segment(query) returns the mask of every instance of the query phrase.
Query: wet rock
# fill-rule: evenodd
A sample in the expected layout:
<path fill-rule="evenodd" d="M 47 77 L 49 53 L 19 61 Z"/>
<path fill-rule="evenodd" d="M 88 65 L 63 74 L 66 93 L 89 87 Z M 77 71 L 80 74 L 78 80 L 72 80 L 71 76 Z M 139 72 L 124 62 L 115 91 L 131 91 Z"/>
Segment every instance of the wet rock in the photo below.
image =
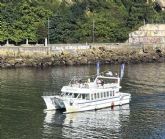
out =
<path fill-rule="evenodd" d="M 25 65 L 26 64 L 18 63 L 19 62 L 15 63 L 14 67 L 17 68 L 24 67 Z"/>
<path fill-rule="evenodd" d="M 74 62 L 71 60 L 66 60 L 65 64 L 67 65 L 71 65 L 69 66 L 74 65 Z"/>
<path fill-rule="evenodd" d="M 79 50 L 75 51 L 72 53 L 69 51 L 65 51 L 56 53 L 49 55 L 38 54 L 25 56 L 23 54 L 15 56 L 11 56 L 7 55 L 2 57 L 1 55 L 0 60 L 0 66 L 1 68 L 10 67 L 21 67 L 25 66 L 34 67 L 45 67 L 61 65 L 71 65 L 90 64 L 94 64 L 98 61 L 99 61 L 104 64 L 109 64 L 109 63 L 113 64 L 126 63 L 138 63 L 159 62 L 165 62 L 165 50 L 160 48 L 155 50 L 156 49 L 146 47 L 142 49 L 140 48 L 128 48 L 130 47 L 120 48 L 107 49 L 104 47 L 97 47 L 99 48 L 94 48 L 86 50 Z"/>
<path fill-rule="evenodd" d="M 160 54 L 162 51 L 160 49 L 156 49 L 156 53 Z"/>
<path fill-rule="evenodd" d="M 82 57 L 79 62 L 81 64 L 87 64 L 88 62 L 88 61 L 87 57 Z"/>

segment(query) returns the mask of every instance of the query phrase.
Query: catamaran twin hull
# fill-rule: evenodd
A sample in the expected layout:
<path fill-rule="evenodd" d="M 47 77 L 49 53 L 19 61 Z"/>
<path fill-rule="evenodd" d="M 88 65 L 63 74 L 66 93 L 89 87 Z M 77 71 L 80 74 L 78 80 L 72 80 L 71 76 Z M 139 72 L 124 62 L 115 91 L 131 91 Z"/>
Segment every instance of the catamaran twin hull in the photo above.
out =
<path fill-rule="evenodd" d="M 66 109 L 66 113 L 77 112 L 91 110 L 95 110 L 104 108 L 108 107 L 112 107 L 114 106 L 128 104 L 130 102 L 131 96 L 130 94 L 126 93 L 124 93 L 118 92 L 118 95 L 116 96 L 110 97 L 106 97 L 101 99 L 85 100 L 79 100 L 67 99 L 63 97 L 59 96 L 43 96 L 43 98 L 47 107 L 47 108 L 46 110 Z"/>
<path fill-rule="evenodd" d="M 62 87 L 61 92 L 62 92 L 60 96 L 43 96 L 43 98 L 46 104 L 47 108 L 47 110 L 60 109 L 66 108 L 66 113 L 74 112 L 91 110 L 104 108 L 113 106 L 126 104 L 130 102 L 131 95 L 128 93 L 123 93 L 119 91 L 121 87 L 120 85 L 120 81 L 121 79 L 117 76 L 113 76 L 112 78 L 109 74 L 108 76 L 103 75 L 99 75 L 92 81 L 92 83 L 90 78 L 83 80 L 77 80 L 77 78 L 72 78 L 74 79 L 70 81 L 69 85 L 65 86 Z"/>

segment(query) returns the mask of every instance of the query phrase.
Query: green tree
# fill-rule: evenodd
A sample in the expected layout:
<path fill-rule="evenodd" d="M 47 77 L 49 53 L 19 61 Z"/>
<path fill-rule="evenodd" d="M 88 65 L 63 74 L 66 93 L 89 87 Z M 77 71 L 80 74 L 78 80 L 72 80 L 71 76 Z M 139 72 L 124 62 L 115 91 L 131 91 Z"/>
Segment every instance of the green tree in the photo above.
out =
<path fill-rule="evenodd" d="M 94 31 L 95 42 L 123 42 L 127 40 L 129 32 L 135 30 L 146 22 L 147 23 L 162 23 L 165 19 L 165 15 L 163 11 L 157 6 L 155 2 L 150 1 L 148 5 L 145 0 L 81 0 L 48 0 L 1 0 L 0 5 L 0 28 L 0 42 L 6 41 L 7 39 L 13 42 L 18 43 L 23 41 L 28 38 L 30 42 L 39 42 L 44 39 L 47 35 L 48 18 L 50 19 L 50 23 L 49 34 L 51 43 L 64 43 L 87 42 L 92 42 L 93 33 Z M 93 29 L 93 20 L 95 24 Z"/>

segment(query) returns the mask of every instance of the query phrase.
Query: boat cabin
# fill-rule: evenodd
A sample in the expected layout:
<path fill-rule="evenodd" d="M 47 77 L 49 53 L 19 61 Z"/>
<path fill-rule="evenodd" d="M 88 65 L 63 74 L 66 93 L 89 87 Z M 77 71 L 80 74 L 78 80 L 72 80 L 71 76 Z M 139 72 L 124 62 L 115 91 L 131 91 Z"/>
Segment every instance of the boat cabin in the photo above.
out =
<path fill-rule="evenodd" d="M 118 77 L 97 76 L 93 81 L 90 79 L 89 78 L 85 80 L 82 79 L 78 81 L 77 78 L 72 79 L 68 86 L 64 86 L 61 90 L 62 94 L 60 95 L 65 99 L 69 99 L 67 98 L 74 100 L 97 100 L 109 98 L 116 96 L 118 96 L 120 87 L 120 78 Z"/>
<path fill-rule="evenodd" d="M 112 97 L 117 96 L 119 92 L 117 91 L 116 93 L 113 89 L 112 91 L 102 91 L 94 93 L 95 92 L 91 93 L 93 92 L 89 93 L 78 93 L 66 92 L 62 92 L 61 96 L 64 98 L 65 98 L 69 99 L 68 98 L 72 99 L 85 100 L 95 100 L 108 98 Z"/>

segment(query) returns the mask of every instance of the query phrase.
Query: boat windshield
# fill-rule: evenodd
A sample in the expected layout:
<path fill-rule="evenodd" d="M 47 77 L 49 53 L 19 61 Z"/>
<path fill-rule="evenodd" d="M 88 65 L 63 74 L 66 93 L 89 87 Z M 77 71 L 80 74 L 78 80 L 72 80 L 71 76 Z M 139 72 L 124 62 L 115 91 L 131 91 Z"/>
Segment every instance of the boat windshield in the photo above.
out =
<path fill-rule="evenodd" d="M 62 92 L 61 96 L 69 98 L 82 99 L 89 100 L 90 99 L 89 94 L 82 94 L 74 93 Z"/>

